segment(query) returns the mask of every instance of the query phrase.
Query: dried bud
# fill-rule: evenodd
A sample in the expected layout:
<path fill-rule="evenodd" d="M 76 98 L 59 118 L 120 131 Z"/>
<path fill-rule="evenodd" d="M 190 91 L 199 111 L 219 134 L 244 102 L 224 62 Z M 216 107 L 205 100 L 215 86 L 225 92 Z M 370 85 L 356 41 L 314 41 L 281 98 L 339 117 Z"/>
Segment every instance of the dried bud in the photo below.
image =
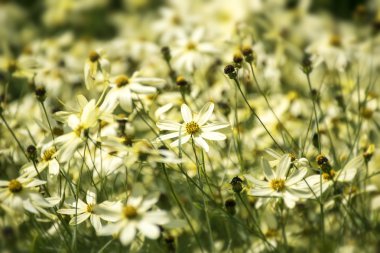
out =
<path fill-rule="evenodd" d="M 233 199 L 227 199 L 224 204 L 226 209 L 229 214 L 234 215 L 236 214 L 236 201 Z"/>
<path fill-rule="evenodd" d="M 308 75 L 312 72 L 313 68 L 312 66 L 312 62 L 309 55 L 307 54 L 306 54 L 303 59 L 302 62 L 302 71 L 307 75 Z"/>
<path fill-rule="evenodd" d="M 46 97 L 46 90 L 42 85 L 41 87 L 37 87 L 35 90 L 35 94 L 37 98 L 38 101 L 43 102 L 45 101 Z"/>
<path fill-rule="evenodd" d="M 224 71 L 225 74 L 229 76 L 230 79 L 235 79 L 237 77 L 237 73 L 235 68 L 234 66 L 229 64 L 230 65 L 225 66 Z"/>
<path fill-rule="evenodd" d="M 170 48 L 166 46 L 165 46 L 161 48 L 161 52 L 165 61 L 169 62 L 171 59 L 171 55 Z"/>
<path fill-rule="evenodd" d="M 37 150 L 35 146 L 33 145 L 29 145 L 26 150 L 29 160 L 30 158 L 33 161 L 35 161 L 37 157 Z"/>
<path fill-rule="evenodd" d="M 236 65 L 240 66 L 243 60 L 243 56 L 240 52 L 236 52 L 238 53 L 235 53 L 233 57 L 233 61 Z"/>
<path fill-rule="evenodd" d="M 240 193 L 243 189 L 243 180 L 238 177 L 234 177 L 231 181 L 230 183 L 232 186 L 233 191 L 236 193 Z"/>
<path fill-rule="evenodd" d="M 100 54 L 99 56 L 98 52 L 94 51 L 91 51 L 88 56 L 88 58 L 92 63 L 93 61 L 93 63 L 98 61 L 100 58 Z"/>
<path fill-rule="evenodd" d="M 249 63 L 252 63 L 255 59 L 255 55 L 251 47 L 249 46 L 244 46 L 242 49 L 242 53 L 244 56 L 245 61 Z"/>
<path fill-rule="evenodd" d="M 176 84 L 181 87 L 187 86 L 188 84 L 187 80 L 182 76 L 180 74 L 176 79 Z"/>
<path fill-rule="evenodd" d="M 317 162 L 319 166 L 326 164 L 328 164 L 329 161 L 327 157 L 323 155 L 321 155 L 321 154 L 317 156 L 316 159 Z"/>

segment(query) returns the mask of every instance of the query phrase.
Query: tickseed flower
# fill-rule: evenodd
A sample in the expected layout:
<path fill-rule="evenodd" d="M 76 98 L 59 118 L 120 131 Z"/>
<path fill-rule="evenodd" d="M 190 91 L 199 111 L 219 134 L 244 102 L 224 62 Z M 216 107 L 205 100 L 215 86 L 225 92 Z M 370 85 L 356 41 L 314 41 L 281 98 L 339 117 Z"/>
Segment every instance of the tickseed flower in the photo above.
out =
<path fill-rule="evenodd" d="M 287 153 L 281 157 L 279 162 L 275 170 L 272 169 L 268 161 L 263 158 L 261 161 L 261 165 L 264 171 L 265 180 L 259 180 L 249 175 L 246 175 L 246 178 L 253 183 L 254 187 L 249 190 L 248 194 L 251 195 L 261 197 L 269 197 L 282 198 L 287 206 L 292 209 L 295 205 L 295 202 L 301 198 L 305 198 L 310 196 L 310 193 L 308 189 L 304 187 L 300 187 L 298 183 L 302 182 L 307 172 L 307 168 L 295 169 L 290 170 L 291 164 L 291 158 Z"/>
<path fill-rule="evenodd" d="M 41 212 L 42 208 L 51 206 L 48 201 L 44 199 L 38 191 L 38 186 L 46 183 L 47 182 L 38 179 L 32 178 L 27 178 L 22 176 L 15 179 L 12 179 L 8 181 L 4 180 L 0 180 L 0 202 L 7 206 L 16 211 L 22 211 L 26 210 L 32 213 L 37 214 Z"/>
<path fill-rule="evenodd" d="M 127 245 L 131 243 L 136 236 L 137 230 L 141 232 L 141 234 L 151 239 L 158 239 L 161 233 L 160 230 L 159 225 L 163 225 L 169 223 L 169 218 L 166 212 L 161 210 L 152 210 L 153 205 L 158 201 L 159 195 L 157 194 L 151 194 L 144 197 L 145 190 L 141 184 L 136 184 L 133 189 L 131 194 L 125 204 L 118 203 L 118 205 L 112 209 L 108 210 L 110 217 L 114 217 L 117 221 L 104 226 L 98 233 L 100 235 L 113 235 L 118 237 L 123 245 Z"/>
<path fill-rule="evenodd" d="M 22 174 L 28 177 L 34 177 L 36 176 L 47 168 L 48 168 L 49 172 L 50 175 L 54 175 L 55 176 L 59 174 L 59 164 L 55 157 L 56 151 L 55 147 L 50 145 L 46 145 L 48 146 L 43 147 L 41 153 L 41 157 L 36 166 L 36 169 L 34 164 L 30 163 L 25 167 L 22 170 Z"/>
<path fill-rule="evenodd" d="M 158 138 L 161 140 L 165 140 L 175 138 L 179 138 L 170 144 L 172 146 L 178 146 L 180 142 L 182 144 L 187 143 L 191 139 L 193 139 L 195 144 L 204 149 L 207 153 L 209 150 L 209 146 L 205 140 L 214 140 L 218 141 L 227 139 L 224 134 L 214 131 L 225 128 L 230 125 L 226 123 L 214 123 L 206 124 L 209 120 L 212 114 L 214 107 L 213 103 L 210 102 L 204 105 L 199 114 L 193 114 L 190 109 L 186 104 L 182 104 L 181 108 L 181 112 L 184 123 L 181 124 L 176 122 L 170 121 L 161 121 L 157 123 L 157 127 L 161 130 L 175 131 L 174 132 L 167 134 L 162 135 Z"/>
<path fill-rule="evenodd" d="M 161 85 L 165 83 L 165 80 L 158 78 L 138 77 L 138 72 L 135 72 L 130 78 L 125 75 L 121 75 L 115 78 L 110 84 L 111 89 L 108 93 L 105 99 L 104 104 L 119 104 L 122 109 L 127 112 L 132 112 L 133 108 L 133 99 L 138 99 L 137 94 L 152 94 L 156 93 L 157 87 L 147 86 L 145 85 Z"/>
<path fill-rule="evenodd" d="M 75 200 L 68 204 L 74 208 L 66 209 L 58 209 L 58 213 L 69 215 L 75 215 L 71 219 L 69 223 L 71 225 L 77 225 L 83 222 L 88 219 L 90 219 L 92 225 L 97 232 L 102 226 L 100 219 L 108 221 L 114 221 L 114 219 L 105 214 L 101 212 L 101 210 L 98 206 L 106 207 L 110 208 L 110 202 L 106 201 L 100 204 L 96 204 L 96 198 L 97 196 L 95 192 L 91 190 L 88 190 L 86 196 L 86 203 L 79 199 L 77 203 Z"/>

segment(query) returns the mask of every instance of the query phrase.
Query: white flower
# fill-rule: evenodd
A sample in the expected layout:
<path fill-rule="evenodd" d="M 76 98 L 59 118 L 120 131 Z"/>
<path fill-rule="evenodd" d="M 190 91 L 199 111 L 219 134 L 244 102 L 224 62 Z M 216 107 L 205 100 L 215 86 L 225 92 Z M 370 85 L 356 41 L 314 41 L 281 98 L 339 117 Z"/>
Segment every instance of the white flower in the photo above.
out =
<path fill-rule="evenodd" d="M 322 181 L 322 193 L 328 188 L 334 184 L 334 182 L 339 182 L 344 183 L 352 182 L 358 173 L 358 172 L 364 165 L 364 159 L 362 155 L 358 155 L 360 156 L 355 157 L 348 162 L 342 169 L 337 171 L 331 168 L 330 167 L 328 171 L 324 171 L 321 175 L 313 175 L 309 177 L 305 180 L 309 186 L 311 186 L 313 190 L 319 194 L 320 192 L 320 184 Z M 306 184 L 304 181 L 302 184 Z M 321 178 L 322 175 L 322 179 Z"/>
<path fill-rule="evenodd" d="M 28 178 L 22 176 L 8 181 L 4 180 L 0 180 L 0 202 L 11 208 L 16 211 L 21 211 L 26 210 L 30 212 L 38 215 L 41 211 L 45 214 L 42 210 L 42 208 L 48 207 L 52 206 L 48 201 L 44 199 L 38 191 L 38 186 L 46 183 L 47 182 L 38 179 L 32 178 Z"/>
<path fill-rule="evenodd" d="M 204 42 L 200 42 L 202 41 L 205 30 L 200 28 L 195 30 L 189 38 L 184 35 L 177 41 L 177 45 L 173 48 L 172 52 L 173 58 L 173 65 L 181 69 L 185 70 L 189 72 L 194 72 L 195 68 L 200 66 L 206 62 L 208 54 L 215 54 L 217 51 L 212 43 Z"/>
<path fill-rule="evenodd" d="M 72 113 L 66 118 L 68 126 L 73 130 L 66 134 L 62 135 L 55 139 L 55 143 L 58 145 L 62 145 L 58 150 L 56 156 L 61 162 L 67 161 L 71 158 L 75 151 L 78 147 L 88 136 L 91 128 L 96 127 L 100 116 L 100 108 L 96 106 L 95 100 L 87 101 L 87 99 L 82 96 L 78 96 L 78 102 L 82 108 L 79 113 Z M 61 112 L 62 115 L 66 112 Z"/>
<path fill-rule="evenodd" d="M 113 221 L 112 216 L 111 218 L 105 214 L 104 214 L 99 210 L 98 206 L 106 207 L 110 207 L 110 202 L 106 201 L 98 205 L 96 201 L 97 194 L 92 190 L 88 190 L 86 197 L 86 203 L 79 199 L 68 204 L 74 208 L 68 209 L 58 209 L 58 213 L 69 215 L 74 215 L 74 217 L 70 220 L 69 225 L 77 225 L 83 222 L 88 219 L 90 219 L 92 225 L 97 232 L 102 226 L 100 219 L 109 221 Z"/>
<path fill-rule="evenodd" d="M 59 173 L 59 164 L 57 160 L 55 158 L 56 150 L 54 146 L 48 145 L 44 147 L 43 146 L 41 153 L 41 158 L 37 165 L 36 166 L 32 163 L 28 163 L 26 167 L 22 168 L 22 174 L 26 177 L 34 177 L 36 176 L 47 168 L 49 169 L 49 174 L 52 175 L 57 176 Z"/>
<path fill-rule="evenodd" d="M 114 79 L 110 84 L 111 89 L 106 96 L 104 103 L 107 104 L 115 105 L 119 104 L 121 108 L 127 112 L 132 112 L 133 108 L 133 100 L 138 98 L 136 94 L 153 94 L 157 91 L 156 87 L 146 86 L 143 84 L 154 85 L 160 85 L 165 83 L 165 80 L 157 78 L 138 77 L 138 73 L 136 72 L 130 78 L 124 75 L 121 75 Z"/>
<path fill-rule="evenodd" d="M 289 170 L 291 165 L 291 159 L 288 154 L 284 154 L 281 158 L 277 166 L 275 172 L 271 167 L 269 163 L 266 159 L 262 158 L 261 163 L 264 173 L 266 180 L 259 180 L 249 175 L 246 175 L 246 178 L 254 184 L 254 188 L 250 189 L 249 192 L 250 195 L 262 197 L 268 197 L 283 198 L 284 202 L 289 208 L 293 208 L 295 206 L 295 202 L 299 200 L 299 198 L 307 198 L 311 197 L 310 191 L 305 187 L 300 187 L 298 183 L 302 182 L 307 172 L 307 168 L 295 169 Z"/>
<path fill-rule="evenodd" d="M 103 227 L 98 233 L 100 235 L 117 235 L 124 246 L 130 244 L 135 237 L 138 230 L 145 236 L 151 239 L 157 239 L 160 235 L 160 230 L 159 225 L 163 225 L 169 223 L 169 218 L 166 212 L 161 210 L 151 210 L 152 206 L 158 201 L 159 194 L 152 194 L 143 198 L 144 190 L 141 184 L 136 184 L 133 189 L 131 196 L 129 196 L 127 201 L 124 205 L 120 204 L 112 210 L 108 210 L 110 216 L 114 216 L 117 221 L 116 223 L 111 223 Z"/>
<path fill-rule="evenodd" d="M 209 120 L 212 114 L 214 108 L 214 104 L 210 102 L 203 106 L 203 107 L 199 113 L 194 115 L 186 104 L 182 104 L 181 108 L 181 112 L 184 123 L 181 124 L 176 122 L 168 121 L 167 120 L 158 122 L 157 127 L 161 130 L 165 130 L 174 131 L 174 132 L 167 134 L 162 135 L 158 138 L 161 140 L 165 140 L 175 138 L 179 138 L 170 144 L 172 146 L 178 146 L 179 143 L 184 144 L 188 142 L 192 138 L 197 146 L 202 147 L 207 153 L 209 150 L 209 146 L 205 140 L 216 140 L 218 141 L 227 139 L 224 134 L 214 131 L 216 130 L 228 127 L 230 124 L 222 123 L 216 123 L 206 124 Z"/>

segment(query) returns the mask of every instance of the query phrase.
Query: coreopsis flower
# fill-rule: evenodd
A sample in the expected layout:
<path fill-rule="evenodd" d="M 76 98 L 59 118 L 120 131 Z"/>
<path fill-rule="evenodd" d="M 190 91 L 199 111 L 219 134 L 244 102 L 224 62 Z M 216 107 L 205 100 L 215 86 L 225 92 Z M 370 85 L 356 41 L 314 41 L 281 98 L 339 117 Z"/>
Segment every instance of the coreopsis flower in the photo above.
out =
<path fill-rule="evenodd" d="M 347 163 L 343 168 L 339 170 L 335 170 L 331 165 L 325 166 L 321 168 L 322 172 L 322 175 L 314 175 L 307 177 L 306 182 L 311 186 L 316 184 L 322 182 L 323 188 L 325 190 L 334 184 L 334 182 L 347 183 L 352 182 L 364 165 L 364 159 L 362 155 L 358 155 L 360 156 L 355 157 L 349 161 Z M 319 187 L 315 187 L 317 191 Z M 322 181 L 321 178 L 319 178 L 322 177 Z"/>
<path fill-rule="evenodd" d="M 174 147 L 179 145 L 179 143 L 183 144 L 187 143 L 191 139 L 193 139 L 195 144 L 204 149 L 207 153 L 209 150 L 209 146 L 205 140 L 213 140 L 218 141 L 225 140 L 226 136 L 224 134 L 214 131 L 221 129 L 226 128 L 230 125 L 227 123 L 213 123 L 205 124 L 208 122 L 212 115 L 214 107 L 213 103 L 209 102 L 204 106 L 198 114 L 193 114 L 189 107 L 185 104 L 182 104 L 181 108 L 181 112 L 182 116 L 184 122 L 182 124 L 175 122 L 166 120 L 158 122 L 157 126 L 160 130 L 164 130 L 173 131 L 172 133 L 165 134 L 160 136 L 159 139 L 163 141 L 169 139 L 178 138 L 169 145 Z"/>
<path fill-rule="evenodd" d="M 80 103 L 83 109 L 79 112 L 79 116 L 77 113 L 68 114 L 67 121 L 68 126 L 73 130 L 66 134 L 62 135 L 55 139 L 55 143 L 58 145 L 62 145 L 58 150 L 56 156 L 61 161 L 65 161 L 69 160 L 75 151 L 78 147 L 88 136 L 90 129 L 96 127 L 100 114 L 100 110 L 97 106 L 94 99 L 88 102 L 85 98 L 80 96 L 77 100 L 81 100 Z"/>
<path fill-rule="evenodd" d="M 114 217 L 117 221 L 104 226 L 98 233 L 100 235 L 113 235 L 118 237 L 123 245 L 128 245 L 135 239 L 138 230 L 142 235 L 152 239 L 157 239 L 161 234 L 159 226 L 169 223 L 169 218 L 166 212 L 158 209 L 152 209 L 154 205 L 158 200 L 159 196 L 158 194 L 151 194 L 144 197 L 145 190 L 141 184 L 136 184 L 133 189 L 125 204 L 120 203 L 111 210 L 108 210 L 110 217 Z"/>
<path fill-rule="evenodd" d="M 157 91 L 157 87 L 147 86 L 145 85 L 161 85 L 165 83 L 165 80 L 159 78 L 139 77 L 136 71 L 130 78 L 125 75 L 121 75 L 115 78 L 110 84 L 111 89 L 106 95 L 104 103 L 106 104 L 115 105 L 119 104 L 121 108 L 127 112 L 132 112 L 133 108 L 133 100 L 138 98 L 138 94 L 153 94 Z"/>
<path fill-rule="evenodd" d="M 55 157 L 56 152 L 57 152 L 55 147 L 51 145 L 47 145 L 41 149 L 41 157 L 40 159 L 36 165 L 32 163 L 28 163 L 28 165 L 22 169 L 22 174 L 27 177 L 34 177 L 36 176 L 47 168 L 48 168 L 49 172 L 49 175 L 51 175 L 55 176 L 59 174 L 59 163 Z"/>
<path fill-rule="evenodd" d="M 269 163 L 266 159 L 262 158 L 261 163 L 265 176 L 265 180 L 259 180 L 247 174 L 246 177 L 254 186 L 253 188 L 249 190 L 248 194 L 254 196 L 263 197 L 267 197 L 282 198 L 287 206 L 290 208 L 294 207 L 296 202 L 301 198 L 309 198 L 311 195 L 310 190 L 305 187 L 300 187 L 298 183 L 302 182 L 307 173 L 307 168 L 293 169 L 290 170 L 291 164 L 291 159 L 289 155 L 285 153 L 281 158 L 275 170 L 272 169 Z"/>
<path fill-rule="evenodd" d="M 42 196 L 39 192 L 39 186 L 44 184 L 47 182 L 37 179 L 20 176 L 20 177 L 8 181 L 4 180 L 0 180 L 0 202 L 7 206 L 15 211 L 21 212 L 25 210 L 35 214 L 39 214 L 42 208 L 51 207 L 52 205 L 46 200 Z"/>
<path fill-rule="evenodd" d="M 108 80 L 109 75 L 110 71 L 110 64 L 108 60 L 104 57 L 104 54 L 102 50 L 98 50 L 94 51 L 91 51 L 89 54 L 84 67 L 84 75 L 86 88 L 89 90 L 93 88 L 96 84 L 98 82 L 103 82 L 107 80 Z"/>
<path fill-rule="evenodd" d="M 103 213 L 99 210 L 98 206 L 106 208 L 110 208 L 112 206 L 110 201 L 106 201 L 98 205 L 96 200 L 97 196 L 93 190 L 88 190 L 86 196 L 86 203 L 80 199 L 72 201 L 68 205 L 72 207 L 68 209 L 60 209 L 56 212 L 67 215 L 75 215 L 71 219 L 69 223 L 71 225 L 77 225 L 83 222 L 88 219 L 90 219 L 90 221 L 95 230 L 98 231 L 102 226 L 101 219 L 108 221 L 113 221 L 114 219 Z"/>
<path fill-rule="evenodd" d="M 197 29 L 188 37 L 184 35 L 177 41 L 176 46 L 174 46 L 172 51 L 173 59 L 173 64 L 184 70 L 190 72 L 194 72 L 195 68 L 200 66 L 200 65 L 204 64 L 207 59 L 207 55 L 215 54 L 217 51 L 212 43 L 206 42 L 202 42 L 203 38 L 205 32 L 204 29 Z"/>

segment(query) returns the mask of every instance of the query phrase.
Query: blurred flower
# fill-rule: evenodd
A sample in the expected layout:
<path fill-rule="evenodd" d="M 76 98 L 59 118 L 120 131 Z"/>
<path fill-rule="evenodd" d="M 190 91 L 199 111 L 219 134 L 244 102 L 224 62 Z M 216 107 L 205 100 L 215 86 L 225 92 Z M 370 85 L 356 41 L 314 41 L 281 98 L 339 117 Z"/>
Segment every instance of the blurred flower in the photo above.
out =
<path fill-rule="evenodd" d="M 71 219 L 69 223 L 71 225 L 77 225 L 83 222 L 88 219 L 90 219 L 90 221 L 95 230 L 98 231 L 102 228 L 101 219 L 108 221 L 114 221 L 114 219 L 106 214 L 103 214 L 98 206 L 105 208 L 112 208 L 112 202 L 106 201 L 98 205 L 96 201 L 97 196 L 95 190 L 87 190 L 86 199 L 86 203 L 80 199 L 71 201 L 68 205 L 74 208 L 66 209 L 60 209 L 56 212 L 67 215 L 75 215 Z"/>
<path fill-rule="evenodd" d="M 119 104 L 121 108 L 127 112 L 132 112 L 133 108 L 133 100 L 138 99 L 138 94 L 153 94 L 157 91 L 156 87 L 146 86 L 144 84 L 153 85 L 160 85 L 165 83 L 165 80 L 158 78 L 139 77 L 136 71 L 129 79 L 126 75 L 121 75 L 114 79 L 110 84 L 111 90 L 107 94 L 105 99 L 104 104 L 110 105 L 114 105 Z"/>
<path fill-rule="evenodd" d="M 125 204 L 118 203 L 116 207 L 111 210 L 108 210 L 110 217 L 114 217 L 117 221 L 104 226 L 98 233 L 100 235 L 113 235 L 118 237 L 123 245 L 128 245 L 133 241 L 136 235 L 137 231 L 139 231 L 145 236 L 151 239 L 158 239 L 161 233 L 160 230 L 159 225 L 163 225 L 169 223 L 170 220 L 166 212 L 161 210 L 152 210 L 153 206 L 158 200 L 158 194 L 151 194 L 144 197 L 145 191 L 141 184 L 136 184 L 133 189 Z"/>

